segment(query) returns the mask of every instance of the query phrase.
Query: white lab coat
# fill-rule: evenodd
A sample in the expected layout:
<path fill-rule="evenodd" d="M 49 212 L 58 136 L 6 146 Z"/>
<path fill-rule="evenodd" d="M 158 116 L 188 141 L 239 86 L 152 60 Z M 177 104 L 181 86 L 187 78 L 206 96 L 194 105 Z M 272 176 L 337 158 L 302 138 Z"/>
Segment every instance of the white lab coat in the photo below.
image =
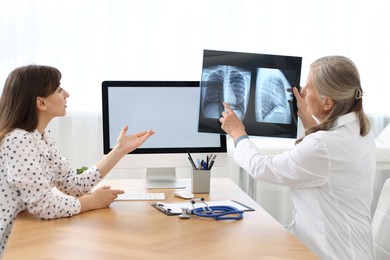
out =
<path fill-rule="evenodd" d="M 284 185 L 291 188 L 291 195 L 294 206 L 293 223 L 288 228 L 294 235 L 322 259 L 372 259 L 371 204 L 373 196 L 373 185 L 376 163 L 375 141 L 372 133 L 364 137 L 359 135 L 359 122 L 355 113 L 350 113 L 339 118 L 331 130 L 327 131 L 319 131 L 305 137 L 302 142 L 289 151 L 275 156 L 263 156 L 250 139 L 243 139 L 237 145 L 234 155 L 235 162 L 258 180 Z"/>

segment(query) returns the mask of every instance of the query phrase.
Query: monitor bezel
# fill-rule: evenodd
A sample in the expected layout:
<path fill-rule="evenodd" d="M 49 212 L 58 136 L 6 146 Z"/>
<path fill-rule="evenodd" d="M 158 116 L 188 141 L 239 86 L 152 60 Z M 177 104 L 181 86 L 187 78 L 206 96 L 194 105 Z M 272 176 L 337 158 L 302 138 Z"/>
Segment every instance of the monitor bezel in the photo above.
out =
<path fill-rule="evenodd" d="M 108 80 L 102 82 L 102 122 L 103 128 L 103 150 L 104 154 L 108 154 L 112 149 L 110 145 L 109 112 L 109 95 L 108 93 L 109 87 L 196 87 L 200 89 L 200 81 L 146 81 Z M 220 134 L 220 147 L 191 147 L 169 148 L 144 148 L 140 147 L 128 154 L 162 154 L 193 153 L 227 153 L 227 149 L 226 134 Z"/>

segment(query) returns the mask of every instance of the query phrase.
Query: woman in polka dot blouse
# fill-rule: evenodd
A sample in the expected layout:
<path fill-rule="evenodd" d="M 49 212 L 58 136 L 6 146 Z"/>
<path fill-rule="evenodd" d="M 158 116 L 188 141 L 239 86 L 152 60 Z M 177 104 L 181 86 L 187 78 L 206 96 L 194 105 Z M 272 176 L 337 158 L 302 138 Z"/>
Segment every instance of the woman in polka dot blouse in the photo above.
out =
<path fill-rule="evenodd" d="M 0 207 L 1 221 L 0 232 L 1 236 L 0 245 L 0 258 L 1 258 L 15 219 L 18 213 L 26 209 L 30 212 L 44 219 L 67 217 L 91 210 L 108 207 L 122 190 L 113 190 L 107 186 L 90 193 L 91 189 L 106 175 L 123 156 L 137 148 L 147 140 L 155 132 L 151 130 L 127 136 L 127 126 L 124 127 L 119 135 L 115 148 L 97 163 L 82 174 L 76 174 L 76 170 L 71 168 L 67 160 L 60 156 L 46 128 L 52 118 L 66 115 L 66 99 L 70 96 L 60 85 L 61 73 L 55 68 L 47 66 L 30 65 L 18 68 L 11 72 L 6 81 L 0 101 Z M 52 187 L 57 188 L 62 193 L 53 193 Z"/>

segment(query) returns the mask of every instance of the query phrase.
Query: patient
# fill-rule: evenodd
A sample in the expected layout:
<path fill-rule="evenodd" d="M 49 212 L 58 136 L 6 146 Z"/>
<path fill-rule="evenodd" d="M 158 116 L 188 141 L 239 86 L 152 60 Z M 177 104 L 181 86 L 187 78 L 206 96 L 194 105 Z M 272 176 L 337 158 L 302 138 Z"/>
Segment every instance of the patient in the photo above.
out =
<path fill-rule="evenodd" d="M 2 256 L 15 219 L 18 213 L 26 209 L 30 212 L 44 219 L 67 217 L 84 212 L 108 207 L 123 191 L 112 189 L 107 185 L 91 193 L 91 189 L 102 180 L 121 158 L 144 143 L 155 132 L 150 130 L 130 135 L 126 135 L 127 125 L 123 128 L 112 151 L 82 174 L 77 174 L 75 169 L 71 168 L 69 162 L 59 154 L 49 132 L 46 128 L 52 118 L 66 115 L 66 100 L 70 95 L 60 86 L 61 72 L 55 68 L 47 66 L 30 65 L 15 69 L 9 75 L 6 81 L 0 101 L 0 200 L 1 222 L 0 259 Z M 53 193 L 52 187 L 56 188 L 62 193 Z"/>

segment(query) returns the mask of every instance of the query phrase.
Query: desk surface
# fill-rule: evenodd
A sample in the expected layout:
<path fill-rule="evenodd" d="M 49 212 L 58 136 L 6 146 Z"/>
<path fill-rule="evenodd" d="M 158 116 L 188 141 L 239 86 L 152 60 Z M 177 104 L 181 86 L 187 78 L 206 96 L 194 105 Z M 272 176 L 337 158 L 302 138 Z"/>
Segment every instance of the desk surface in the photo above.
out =
<path fill-rule="evenodd" d="M 204 197 L 207 201 L 232 199 L 242 202 L 255 209 L 255 211 L 245 213 L 243 220 L 233 221 L 219 221 L 192 216 L 191 219 L 181 219 L 176 216 L 167 216 L 151 206 L 152 201 L 118 201 L 111 204 L 110 208 L 92 211 L 66 218 L 51 220 L 41 220 L 26 212 L 22 212 L 18 217 L 14 225 L 3 259 L 111 259 L 243 259 L 317 259 L 314 254 L 310 251 L 229 179 L 219 179 L 213 178 L 211 182 L 211 194 L 199 194 L 195 197 Z M 145 190 L 144 180 L 138 179 L 128 179 L 126 180 L 103 180 L 100 185 L 109 184 L 113 187 L 131 191 L 164 192 L 166 196 L 166 202 L 184 202 L 184 200 L 174 197 L 171 192 L 175 189 Z"/>

